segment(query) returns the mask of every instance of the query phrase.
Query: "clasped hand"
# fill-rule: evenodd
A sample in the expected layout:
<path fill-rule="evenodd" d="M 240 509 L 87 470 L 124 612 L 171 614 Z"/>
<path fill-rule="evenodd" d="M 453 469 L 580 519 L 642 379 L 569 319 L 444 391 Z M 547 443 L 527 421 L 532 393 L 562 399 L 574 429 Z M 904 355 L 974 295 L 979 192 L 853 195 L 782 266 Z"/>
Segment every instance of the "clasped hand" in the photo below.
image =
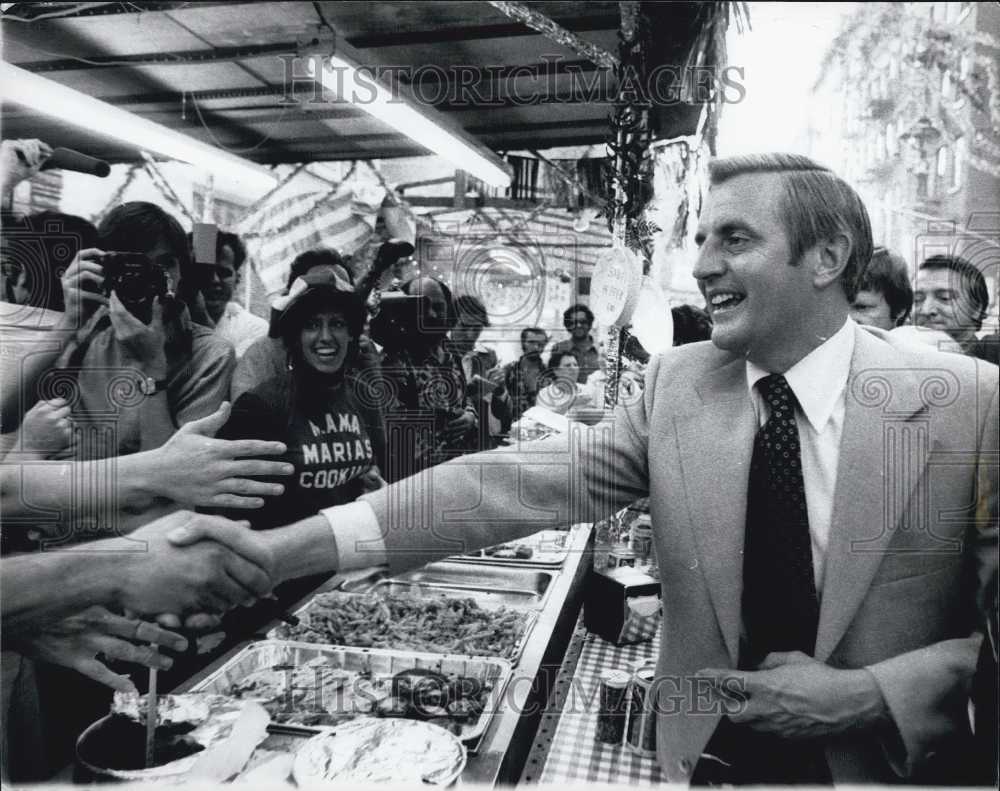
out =
<path fill-rule="evenodd" d="M 790 739 L 808 739 L 838 734 L 854 729 L 872 727 L 888 717 L 886 705 L 873 675 L 865 669 L 844 670 L 833 668 L 801 652 L 769 653 L 755 672 L 710 668 L 699 671 L 696 676 L 710 680 L 713 695 L 721 710 L 735 723 Z"/>
<path fill-rule="evenodd" d="M 117 582 L 116 603 L 120 608 L 147 616 L 155 616 L 167 613 L 182 617 L 221 614 L 236 606 L 251 605 L 271 591 L 277 582 L 274 555 L 258 533 L 251 530 L 247 522 L 237 522 L 221 517 L 196 514 L 188 511 L 177 511 L 154 521 L 117 541 L 121 552 L 120 571 Z M 167 537 L 178 534 L 197 535 L 197 539 L 183 545 Z"/>

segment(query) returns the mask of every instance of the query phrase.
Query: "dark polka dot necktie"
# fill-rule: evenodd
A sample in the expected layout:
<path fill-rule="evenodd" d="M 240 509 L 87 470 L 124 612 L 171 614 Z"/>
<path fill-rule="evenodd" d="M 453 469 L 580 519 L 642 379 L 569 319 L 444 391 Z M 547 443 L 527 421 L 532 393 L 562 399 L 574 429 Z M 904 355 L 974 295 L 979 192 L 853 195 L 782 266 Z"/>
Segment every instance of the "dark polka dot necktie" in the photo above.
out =
<path fill-rule="evenodd" d="M 796 398 L 784 376 L 772 374 L 759 381 L 757 386 L 769 408 L 769 418 L 756 435 L 750 471 L 745 539 L 742 608 L 745 644 L 741 649 L 740 666 L 754 668 L 769 652 L 798 650 L 810 655 L 814 653 L 819 611 L 815 582 L 798 431 L 795 415 Z"/>

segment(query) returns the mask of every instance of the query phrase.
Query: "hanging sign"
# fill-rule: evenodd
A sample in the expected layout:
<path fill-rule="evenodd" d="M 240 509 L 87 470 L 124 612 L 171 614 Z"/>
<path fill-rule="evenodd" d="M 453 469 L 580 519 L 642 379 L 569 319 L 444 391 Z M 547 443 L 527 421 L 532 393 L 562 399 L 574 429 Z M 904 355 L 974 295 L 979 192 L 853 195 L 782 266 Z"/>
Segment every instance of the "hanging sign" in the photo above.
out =
<path fill-rule="evenodd" d="M 642 277 L 642 263 L 635 254 L 625 248 L 615 246 L 595 267 L 591 285 L 590 306 L 598 323 L 604 326 L 628 324 L 638 301 Z"/>

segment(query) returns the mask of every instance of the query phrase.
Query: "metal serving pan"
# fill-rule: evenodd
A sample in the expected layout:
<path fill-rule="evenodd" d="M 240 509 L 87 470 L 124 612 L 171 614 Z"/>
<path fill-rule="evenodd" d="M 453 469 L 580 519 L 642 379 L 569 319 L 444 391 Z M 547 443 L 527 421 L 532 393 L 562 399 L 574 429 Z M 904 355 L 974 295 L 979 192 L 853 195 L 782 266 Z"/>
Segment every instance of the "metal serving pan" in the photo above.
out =
<path fill-rule="evenodd" d="M 560 568 L 568 556 L 568 546 L 571 540 L 571 532 L 567 530 L 544 530 L 535 534 L 500 545 L 446 558 L 450 562 L 458 562 L 507 566 L 516 566 L 550 568 Z M 531 557 L 498 557 L 492 552 L 500 547 L 509 548 L 530 547 L 532 551 Z"/>
<path fill-rule="evenodd" d="M 506 659 L 516 666 L 523 652 L 539 614 L 538 610 L 529 605 L 510 606 L 482 592 L 435 587 L 427 585 L 414 585 L 402 583 L 406 591 L 394 591 L 415 600 L 431 600 L 444 598 L 473 599 L 483 610 L 496 610 L 502 607 L 518 612 L 523 618 L 523 629 L 506 656 L 496 656 L 492 654 L 484 654 L 473 647 L 463 651 L 456 651 L 443 648 L 439 653 L 494 657 L 498 659 Z M 318 594 L 294 614 L 300 619 L 300 626 L 309 626 L 312 613 L 325 604 L 335 604 L 340 600 L 346 604 L 352 600 L 377 599 L 391 594 L 391 589 L 384 584 L 387 580 L 382 583 L 376 583 L 367 593 L 349 593 L 336 591 Z M 266 634 L 269 639 L 306 643 L 295 632 L 297 628 L 282 624 Z M 436 647 L 420 646 L 407 646 L 401 641 L 385 646 L 376 646 L 381 649 L 430 653 L 437 653 Z M 392 640 L 395 636 L 388 634 L 383 638 Z M 332 643 L 317 643 L 324 645 L 336 645 Z"/>
<path fill-rule="evenodd" d="M 474 752 L 500 704 L 513 670 L 510 662 L 500 659 L 449 654 L 434 654 L 376 649 L 341 647 L 273 640 L 266 640 L 247 645 L 226 663 L 189 691 L 228 694 L 233 686 L 257 670 L 278 666 L 293 668 L 321 657 L 330 668 L 370 673 L 373 678 L 388 685 L 395 674 L 416 668 L 434 671 L 446 677 L 472 678 L 491 687 L 483 710 L 475 721 L 463 724 L 460 738 L 467 744 L 470 751 Z M 271 726 L 272 730 L 283 734 L 309 736 L 323 731 L 323 727 L 297 725 L 294 710 L 286 723 Z"/>
<path fill-rule="evenodd" d="M 542 596 L 531 590 L 507 589 L 493 589 L 481 584 L 475 587 L 451 584 L 430 584 L 412 580 L 397 579 L 381 579 L 370 588 L 370 593 L 380 595 L 411 596 L 421 598 L 437 597 L 454 598 L 474 598 L 480 606 L 505 606 L 512 609 L 537 611 L 541 609 Z M 464 564 L 472 568 L 476 568 L 471 564 Z"/>
<path fill-rule="evenodd" d="M 512 566 L 505 567 L 444 561 L 429 564 L 423 567 L 391 578 L 393 582 L 414 583 L 442 588 L 490 593 L 515 606 L 522 602 L 528 602 L 536 609 L 543 609 L 551 585 L 558 571 Z"/>

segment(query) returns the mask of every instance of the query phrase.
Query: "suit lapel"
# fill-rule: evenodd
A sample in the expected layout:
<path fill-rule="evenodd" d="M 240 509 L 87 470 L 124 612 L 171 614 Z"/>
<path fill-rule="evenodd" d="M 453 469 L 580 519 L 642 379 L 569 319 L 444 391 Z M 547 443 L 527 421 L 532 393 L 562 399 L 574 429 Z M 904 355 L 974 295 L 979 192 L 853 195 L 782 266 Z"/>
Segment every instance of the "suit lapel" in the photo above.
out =
<path fill-rule="evenodd" d="M 703 405 L 695 412 L 675 417 L 681 464 L 694 539 L 721 630 L 733 662 L 738 658 L 742 583 L 742 555 L 744 538 L 748 479 L 756 422 L 746 384 L 744 360 L 737 359 L 707 374 L 697 386 Z"/>
<path fill-rule="evenodd" d="M 865 596 L 920 480 L 926 475 L 927 453 L 902 459 L 896 438 L 901 434 L 900 427 L 923 408 L 915 396 L 920 391 L 913 375 L 903 369 L 890 348 L 859 328 L 845 398 L 845 415 L 838 464 L 815 655 L 822 662 L 832 653 L 856 614 Z M 909 451 L 912 443 L 904 443 Z"/>

